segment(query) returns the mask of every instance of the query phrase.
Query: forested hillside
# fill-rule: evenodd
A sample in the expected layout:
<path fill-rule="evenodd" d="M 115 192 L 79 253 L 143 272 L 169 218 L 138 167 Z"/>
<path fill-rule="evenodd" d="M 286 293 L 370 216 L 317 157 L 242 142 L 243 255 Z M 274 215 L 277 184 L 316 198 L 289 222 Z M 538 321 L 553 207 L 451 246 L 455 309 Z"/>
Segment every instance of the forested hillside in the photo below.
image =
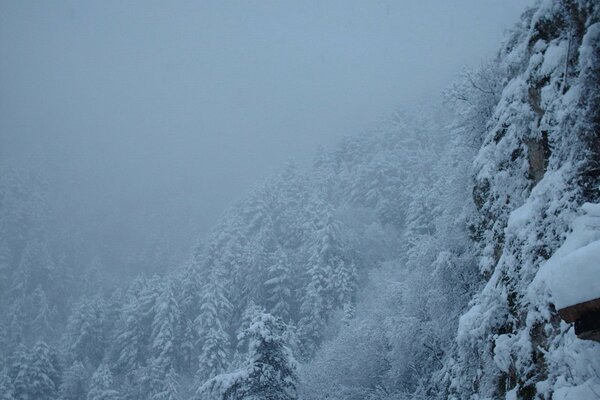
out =
<path fill-rule="evenodd" d="M 578 339 L 572 326 L 559 318 L 549 280 L 554 270 L 544 267 L 570 234 L 575 220 L 600 202 L 600 5 L 591 0 L 542 0 L 524 12 L 519 22 L 509 31 L 495 58 L 465 72 L 447 87 L 442 103 L 387 115 L 365 133 L 342 140 L 333 151 L 321 151 L 307 170 L 289 163 L 226 212 L 208 236 L 199 242 L 186 262 L 159 275 L 140 276 L 128 283 L 109 281 L 89 260 L 95 251 L 78 243 L 78 236 L 59 222 L 44 195 L 44 175 L 3 170 L 0 182 L 0 399 L 306 399 L 600 399 L 600 343 Z M 598 224 L 589 228 L 588 236 L 600 241 Z M 90 265 L 82 275 L 80 263 Z"/>

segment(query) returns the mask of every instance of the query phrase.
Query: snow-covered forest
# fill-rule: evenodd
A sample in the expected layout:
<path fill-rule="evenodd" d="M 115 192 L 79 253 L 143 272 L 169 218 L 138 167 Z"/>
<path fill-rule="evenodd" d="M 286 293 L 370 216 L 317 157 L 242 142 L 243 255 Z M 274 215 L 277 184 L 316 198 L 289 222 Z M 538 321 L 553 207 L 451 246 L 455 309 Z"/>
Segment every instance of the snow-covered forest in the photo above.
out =
<path fill-rule="evenodd" d="M 317 152 L 309 168 L 288 162 L 228 209 L 212 229 L 187 250 L 196 237 L 183 218 L 177 236 L 139 230 L 141 252 L 120 249 L 118 231 L 105 230 L 105 241 L 70 223 L 63 215 L 71 211 L 51 189 L 54 179 L 42 162 L 3 163 L 0 175 L 0 399 L 174 400 L 265 399 L 271 400 L 536 399 L 600 400 L 600 342 L 578 338 L 573 324 L 562 319 L 557 310 L 600 297 L 600 4 L 593 0 L 541 0 L 525 10 L 506 35 L 495 56 L 449 81 L 441 99 L 385 115 L 363 134 L 347 136 L 333 148 Z M 133 265 L 147 265 L 127 275 L 103 267 L 103 261 L 124 258 Z M 133 210 L 139 220 L 149 217 L 140 210 Z"/>

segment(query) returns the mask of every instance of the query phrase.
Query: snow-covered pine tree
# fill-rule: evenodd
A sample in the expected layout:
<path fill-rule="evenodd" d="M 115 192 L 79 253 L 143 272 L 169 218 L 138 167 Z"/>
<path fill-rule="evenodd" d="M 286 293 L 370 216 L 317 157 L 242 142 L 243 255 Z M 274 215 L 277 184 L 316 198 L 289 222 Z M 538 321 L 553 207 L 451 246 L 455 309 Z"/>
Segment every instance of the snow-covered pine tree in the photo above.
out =
<path fill-rule="evenodd" d="M 7 370 L 6 366 L 0 370 L 0 400 L 16 400 L 15 395 L 15 391 L 14 386 L 10 377 Z"/>
<path fill-rule="evenodd" d="M 291 267 L 285 251 L 279 247 L 270 258 L 270 264 L 267 270 L 267 279 L 264 284 L 267 297 L 267 308 L 270 313 L 281 318 L 285 321 L 289 321 L 291 308 L 292 295 L 291 290 L 292 284 Z"/>
<path fill-rule="evenodd" d="M 245 364 L 238 370 L 231 373 L 218 375 L 204 384 L 198 391 L 198 397 L 215 400 L 256 400 L 260 399 L 277 400 L 295 400 L 297 396 L 297 390 L 298 380 L 296 372 L 296 364 L 287 344 L 286 325 L 282 320 L 267 313 L 258 313 L 243 334 L 249 341 L 248 358 Z"/>
<path fill-rule="evenodd" d="M 326 209 L 323 214 L 314 213 L 317 218 L 322 218 L 322 221 L 315 221 L 316 228 L 311 250 L 312 253 L 308 261 L 308 282 L 300 308 L 301 317 L 298 323 L 299 337 L 303 345 L 302 356 L 308 358 L 312 356 L 321 341 L 324 327 L 335 308 L 342 308 L 345 303 L 351 301 L 350 297 L 354 292 L 356 273 L 353 260 L 348 257 L 349 253 L 341 237 L 342 224 L 333 215 L 326 204 L 320 203 L 319 209 Z"/>
<path fill-rule="evenodd" d="M 4 230 L 2 227 L 2 223 L 0 220 L 0 293 L 6 293 L 9 285 L 11 273 L 10 256 L 10 252 Z M 3 301 L 2 296 L 0 296 L 0 301 Z"/>
<path fill-rule="evenodd" d="M 132 283 L 126 304 L 123 307 L 120 319 L 115 329 L 115 337 L 112 349 L 112 357 L 117 371 L 131 373 L 141 366 L 145 366 L 147 359 L 149 342 L 152 331 L 153 312 L 155 303 L 160 294 L 160 279 L 156 276 L 150 280 L 140 279 Z"/>
<path fill-rule="evenodd" d="M 162 388 L 152 395 L 151 400 L 177 400 L 181 399 L 179 392 L 179 388 L 178 375 L 172 367 L 166 374 L 162 382 Z"/>
<path fill-rule="evenodd" d="M 45 399 L 52 400 L 57 398 L 60 381 L 61 372 L 58 358 L 55 352 L 44 342 L 38 341 L 32 350 L 28 352 L 24 349 L 17 350 L 11 368 L 14 377 L 15 399 Z"/>
<path fill-rule="evenodd" d="M 118 391 L 114 389 L 113 377 L 111 371 L 105 364 L 101 364 L 94 373 L 91 380 L 90 389 L 87 395 L 87 400 L 120 400 L 121 398 Z"/>
<path fill-rule="evenodd" d="M 249 346 L 249 338 L 244 333 L 250 326 L 252 322 L 256 317 L 264 312 L 263 307 L 259 306 L 253 301 L 251 300 L 242 313 L 238 328 L 236 331 L 236 335 L 237 343 L 230 369 L 240 368 L 245 362 L 247 357 Z"/>
<path fill-rule="evenodd" d="M 63 354 L 69 362 L 79 361 L 93 370 L 99 365 L 104 355 L 106 343 L 105 332 L 105 325 L 106 321 L 105 316 L 104 303 L 101 298 L 92 298 L 88 299 L 83 299 L 76 305 L 68 320 L 65 332 L 62 341 L 64 347 Z"/>
<path fill-rule="evenodd" d="M 278 177 L 273 185 L 276 190 L 273 214 L 274 230 L 275 228 L 274 236 L 277 240 L 280 246 L 284 249 L 296 250 L 303 245 L 306 239 L 306 228 L 304 224 L 303 212 L 305 211 L 309 196 L 310 189 L 308 180 L 300 172 L 297 166 L 292 163 L 288 163 Z"/>
<path fill-rule="evenodd" d="M 59 391 L 61 400 L 78 400 L 85 399 L 88 392 L 89 380 L 90 377 L 88 371 L 81 361 L 75 361 L 71 366 L 66 369 L 62 377 Z"/>
<path fill-rule="evenodd" d="M 181 339 L 181 333 L 179 330 L 181 326 L 181 312 L 177 301 L 175 295 L 172 282 L 167 282 L 164 286 L 162 292 L 156 301 L 153 311 L 154 319 L 152 323 L 152 332 L 150 341 L 152 356 L 151 362 L 163 372 L 163 374 L 167 374 L 171 369 L 180 367 L 179 343 Z"/>
<path fill-rule="evenodd" d="M 321 262 L 320 254 L 316 252 L 310 259 L 308 272 L 309 278 L 309 282 L 306 288 L 300 308 L 300 313 L 301 317 L 298 323 L 299 337 L 302 342 L 302 356 L 308 358 L 313 355 L 321 341 L 321 336 L 331 309 L 331 287 L 329 279 L 333 276 L 330 266 Z"/>
<path fill-rule="evenodd" d="M 204 243 L 200 242 L 193 250 L 192 258 L 174 279 L 178 284 L 179 289 L 177 295 L 178 302 L 181 314 L 180 325 L 179 331 L 182 332 L 180 340 L 180 347 L 181 365 L 182 369 L 195 372 L 198 367 L 198 358 L 201 346 L 198 335 L 202 332 L 196 324 L 202 301 L 203 287 L 209 276 L 204 259 L 205 251 Z"/>
<path fill-rule="evenodd" d="M 52 339 L 55 332 L 54 326 L 58 312 L 56 307 L 50 307 L 45 291 L 42 289 L 41 285 L 38 285 L 32 294 L 32 305 L 33 309 L 38 311 L 34 315 L 34 317 L 30 324 L 31 333 L 33 334 L 35 338 L 41 338 Z"/>
<path fill-rule="evenodd" d="M 8 366 L 9 364 L 8 373 L 9 377 L 13 384 L 14 392 L 14 396 L 18 398 L 21 393 L 25 393 L 27 383 L 26 380 L 26 371 L 30 361 L 29 352 L 22 342 L 13 351 L 8 359 Z"/>
<path fill-rule="evenodd" d="M 198 332 L 198 345 L 201 349 L 197 374 L 197 379 L 200 383 L 224 371 L 230 360 L 230 339 L 228 331 L 228 318 L 233 308 L 227 296 L 225 273 L 220 265 L 214 265 L 208 279 L 203 288 L 200 312 L 195 321 Z"/>

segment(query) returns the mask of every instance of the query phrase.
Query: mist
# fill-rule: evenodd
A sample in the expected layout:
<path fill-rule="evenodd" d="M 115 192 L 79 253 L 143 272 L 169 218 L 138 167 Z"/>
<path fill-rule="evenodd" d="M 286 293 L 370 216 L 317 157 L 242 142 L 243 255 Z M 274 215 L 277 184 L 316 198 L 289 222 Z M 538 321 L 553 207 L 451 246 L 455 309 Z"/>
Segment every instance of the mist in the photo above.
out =
<path fill-rule="evenodd" d="M 79 224 L 90 225 L 90 220 L 119 212 L 124 230 L 129 210 L 143 206 L 170 230 L 189 221 L 185 236 L 201 237 L 233 201 L 289 160 L 306 166 L 320 146 L 328 148 L 344 135 L 360 133 L 384 113 L 435 97 L 462 68 L 477 65 L 493 55 L 506 27 L 515 20 L 525 5 L 520 1 L 471 1 L 451 2 L 349 2 L 345 1 L 269 2 L 117 2 L 3 2 L 0 6 L 0 157 L 4 160 L 49 160 L 60 184 L 59 198 L 70 204 L 66 219 L 74 217 L 73 208 L 82 209 Z"/>

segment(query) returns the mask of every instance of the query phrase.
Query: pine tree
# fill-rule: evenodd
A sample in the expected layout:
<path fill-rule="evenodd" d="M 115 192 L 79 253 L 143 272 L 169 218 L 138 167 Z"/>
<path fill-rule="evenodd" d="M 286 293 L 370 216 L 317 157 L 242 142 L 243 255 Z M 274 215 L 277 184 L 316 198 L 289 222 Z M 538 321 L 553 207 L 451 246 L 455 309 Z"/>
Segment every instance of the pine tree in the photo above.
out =
<path fill-rule="evenodd" d="M 59 274 L 54 264 L 48 243 L 42 238 L 36 237 L 27 242 L 22 251 L 17 268 L 13 271 L 11 284 L 7 292 L 9 315 L 10 332 L 14 343 L 22 341 L 28 344 L 34 343 L 40 339 L 52 339 L 54 317 L 57 313 L 53 303 L 46 295 L 60 291 Z"/>
<path fill-rule="evenodd" d="M 14 386 L 5 366 L 0 372 L 0 400 L 16 400 Z"/>
<path fill-rule="evenodd" d="M 5 293 L 7 292 L 11 274 L 10 257 L 10 250 L 7 241 L 4 236 L 5 234 L 2 228 L 1 229 L 2 223 L 0 220 L 0 293 Z M 3 301 L 2 296 L 0 296 L 0 301 Z"/>
<path fill-rule="evenodd" d="M 249 338 L 243 334 L 251 325 L 253 320 L 264 311 L 262 307 L 258 306 L 255 302 L 251 300 L 242 313 L 238 328 L 236 332 L 237 343 L 231 366 L 233 368 L 238 368 L 242 366 L 246 360 L 249 347 Z"/>
<path fill-rule="evenodd" d="M 262 313 L 257 315 L 243 335 L 249 339 L 249 350 L 247 362 L 241 369 L 232 373 L 219 375 L 209 381 L 198 390 L 199 397 L 227 400 L 245 400 L 257 399 L 280 400 L 293 400 L 297 398 L 297 389 L 298 381 L 295 362 L 291 353 L 287 346 L 286 327 L 282 320 L 266 313 Z"/>
<path fill-rule="evenodd" d="M 25 306 L 25 301 L 24 297 L 17 297 L 12 302 L 8 308 L 8 314 L 3 318 L 6 318 L 7 341 L 8 345 L 16 345 L 24 343 L 25 333 L 25 321 L 26 317 Z"/>
<path fill-rule="evenodd" d="M 350 257 L 341 257 L 336 269 L 334 272 L 334 285 L 336 306 L 340 306 L 344 309 L 350 310 L 353 306 L 354 298 L 358 284 L 358 279 L 355 261 Z M 345 251 L 349 254 L 351 254 L 349 248 Z"/>
<path fill-rule="evenodd" d="M 106 340 L 104 332 L 105 317 L 104 302 L 99 298 L 93 298 L 89 299 L 85 299 L 75 306 L 73 311 L 68 320 L 66 330 L 62 341 L 65 347 L 63 351 L 67 359 L 71 361 L 79 361 L 95 369 L 101 361 L 104 354 L 104 349 L 106 344 Z"/>
<path fill-rule="evenodd" d="M 60 396 L 61 400 L 80 400 L 85 398 L 88 392 L 89 376 L 87 371 L 83 364 L 79 361 L 75 361 L 69 368 L 65 370 L 60 387 Z"/>
<path fill-rule="evenodd" d="M 179 392 L 179 385 L 178 378 L 177 374 L 172 367 L 167 373 L 162 381 L 162 385 L 161 389 L 157 391 L 153 396 L 152 394 L 151 400 L 177 400 L 181 399 Z"/>
<path fill-rule="evenodd" d="M 21 398 L 26 394 L 27 386 L 26 376 L 30 361 L 29 351 L 21 342 L 9 357 L 9 365 L 8 374 L 13 384 L 15 398 Z"/>
<path fill-rule="evenodd" d="M 201 353 L 199 357 L 199 366 L 197 376 L 201 382 L 224 371 L 229 361 L 230 342 L 227 330 L 227 319 L 231 312 L 232 308 L 231 304 L 228 299 L 224 285 L 225 284 L 224 273 L 219 266 L 214 266 L 209 278 L 203 289 L 202 301 L 201 306 L 200 313 L 196 319 L 195 323 L 199 331 L 198 335 L 201 348 Z"/>
<path fill-rule="evenodd" d="M 148 281 L 141 280 L 133 283 L 127 304 L 125 305 L 118 325 L 116 329 L 115 345 L 113 349 L 113 357 L 115 360 L 115 366 L 118 371 L 134 371 L 145 364 L 147 360 L 149 343 L 152 331 L 153 312 L 155 303 L 160 294 L 160 278 L 154 277 Z"/>
<path fill-rule="evenodd" d="M 61 286 L 55 281 L 58 277 L 57 270 L 48 243 L 42 238 L 35 238 L 28 242 L 23 252 L 19 265 L 19 273 L 22 274 L 22 282 L 19 282 L 19 286 L 22 286 L 23 290 L 27 293 L 33 292 L 39 285 L 42 289 L 55 288 Z"/>
<path fill-rule="evenodd" d="M 333 310 L 337 307 L 341 307 L 350 300 L 355 288 L 356 274 L 354 263 L 347 255 L 348 251 L 340 236 L 342 226 L 326 208 L 322 223 L 318 222 L 321 226 L 316 230 L 312 250 L 312 254 L 309 260 L 308 276 L 309 280 L 300 309 L 301 318 L 298 324 L 300 339 L 303 343 L 303 357 L 309 357 L 313 355 L 322 338 L 323 330 Z"/>
<path fill-rule="evenodd" d="M 330 273 L 327 268 L 313 259 L 309 271 L 310 279 L 300 310 L 302 316 L 299 322 L 299 336 L 303 343 L 303 357 L 309 357 L 313 354 L 321 339 L 322 332 L 326 323 L 328 308 L 327 286 Z"/>
<path fill-rule="evenodd" d="M 87 296 L 94 296 L 99 294 L 103 288 L 103 281 L 101 272 L 102 268 L 101 262 L 98 258 L 94 258 L 91 262 L 89 266 L 84 270 L 83 275 L 82 293 L 83 293 Z"/>
<path fill-rule="evenodd" d="M 264 284 L 266 288 L 268 309 L 270 313 L 281 318 L 285 321 L 289 321 L 291 304 L 291 288 L 292 284 L 291 279 L 291 267 L 284 251 L 279 247 L 271 258 L 271 262 L 267 271 L 267 279 Z"/>
<path fill-rule="evenodd" d="M 89 391 L 87 395 L 87 400 L 120 400 L 119 393 L 114 388 L 113 378 L 112 374 L 106 365 L 101 364 L 93 374 Z"/>
<path fill-rule="evenodd" d="M 198 331 L 195 326 L 194 322 L 200 308 L 200 297 L 202 289 L 201 281 L 200 264 L 199 260 L 201 256 L 199 246 L 194 250 L 194 262 L 187 266 L 184 270 L 181 279 L 181 289 L 179 293 L 180 303 L 180 307 L 182 315 L 180 331 L 182 332 L 181 347 L 182 368 L 186 370 L 193 370 L 197 368 L 198 354 L 199 350 L 196 346 L 198 342 Z"/>
<path fill-rule="evenodd" d="M 58 394 L 58 388 L 60 381 L 60 368 L 57 356 L 54 351 L 43 342 L 39 341 L 28 355 L 22 348 L 14 360 L 11 368 L 16 374 L 14 379 L 15 391 L 15 398 L 20 399 L 56 399 Z"/>
<path fill-rule="evenodd" d="M 297 249 L 303 244 L 305 237 L 305 230 L 303 215 L 309 196 L 309 190 L 307 180 L 299 171 L 296 165 L 288 163 L 285 167 L 276 183 L 276 189 L 274 206 L 272 211 L 273 215 L 274 235 L 280 247 L 287 249 Z"/>
<path fill-rule="evenodd" d="M 32 332 L 36 338 L 52 339 L 54 332 L 53 324 L 58 313 L 56 307 L 50 307 L 46 294 L 39 284 L 32 295 L 33 301 L 33 306 L 37 311 L 36 315 L 31 323 Z"/>
<path fill-rule="evenodd" d="M 162 293 L 155 303 L 153 312 L 154 318 L 152 325 L 151 348 L 153 356 L 153 363 L 156 365 L 166 374 L 170 369 L 179 367 L 179 357 L 178 353 L 180 333 L 179 333 L 181 314 L 178 303 L 175 297 L 173 290 L 172 283 L 167 283 L 164 288 Z"/>
<path fill-rule="evenodd" d="M 0 359 L 2 359 L 8 355 L 9 347 L 9 341 L 8 339 L 9 335 L 7 326 L 3 323 L 0 323 Z"/>

